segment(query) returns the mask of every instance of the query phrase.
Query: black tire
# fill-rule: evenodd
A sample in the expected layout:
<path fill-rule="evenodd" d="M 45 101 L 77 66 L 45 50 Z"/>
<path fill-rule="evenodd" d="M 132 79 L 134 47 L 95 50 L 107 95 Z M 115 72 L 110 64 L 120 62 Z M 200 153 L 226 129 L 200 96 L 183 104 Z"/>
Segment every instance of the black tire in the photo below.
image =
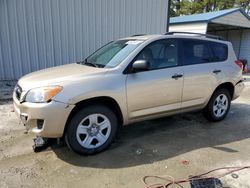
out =
<path fill-rule="evenodd" d="M 116 136 L 118 128 L 118 121 L 116 116 L 114 112 L 105 106 L 101 105 L 91 105 L 85 107 L 81 110 L 76 113 L 70 121 L 65 135 L 65 141 L 69 148 L 75 152 L 79 154 L 86 155 L 90 155 L 98 153 L 108 148 L 114 140 Z M 87 117 L 92 114 L 100 114 L 106 116 L 110 122 L 111 126 L 111 130 L 109 135 L 107 139 L 103 144 L 98 147 L 94 148 L 87 148 L 78 143 L 77 136 L 77 129 L 80 123 L 83 119 Z"/>
<path fill-rule="evenodd" d="M 207 120 L 208 119 L 210 121 L 217 122 L 223 120 L 227 115 L 230 109 L 231 103 L 231 97 L 229 91 L 226 89 L 223 88 L 216 90 L 210 99 L 210 100 L 205 108 L 204 107 L 203 114 Z M 222 116 L 218 117 L 215 114 L 213 107 L 215 103 L 216 98 L 222 94 L 227 97 L 228 103 L 227 108 Z"/>

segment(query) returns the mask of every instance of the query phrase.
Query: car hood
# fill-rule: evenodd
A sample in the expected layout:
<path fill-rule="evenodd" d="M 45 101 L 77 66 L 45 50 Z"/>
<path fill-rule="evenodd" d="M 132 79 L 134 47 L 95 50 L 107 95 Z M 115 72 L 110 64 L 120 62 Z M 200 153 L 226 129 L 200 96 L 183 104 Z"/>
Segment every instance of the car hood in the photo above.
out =
<path fill-rule="evenodd" d="M 54 85 L 71 81 L 82 79 L 86 77 L 99 75 L 100 74 L 105 74 L 107 71 L 107 69 L 88 66 L 74 63 L 74 64 L 63 65 L 57 67 L 49 68 L 31 73 L 24 76 L 18 81 L 18 84 L 22 87 L 23 91 L 26 91 L 32 88 L 40 87 L 43 86 Z"/>

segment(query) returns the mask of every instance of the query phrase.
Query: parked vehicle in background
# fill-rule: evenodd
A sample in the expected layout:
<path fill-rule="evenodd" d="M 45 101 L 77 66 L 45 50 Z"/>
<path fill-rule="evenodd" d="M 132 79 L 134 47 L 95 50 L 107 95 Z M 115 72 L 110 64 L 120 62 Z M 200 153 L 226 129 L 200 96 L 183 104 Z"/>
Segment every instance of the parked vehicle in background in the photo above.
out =
<path fill-rule="evenodd" d="M 145 35 L 128 37 L 111 42 L 101 48 L 81 62 L 42 70 L 26 75 L 19 80 L 13 95 L 15 110 L 26 126 L 31 126 L 32 132 L 43 137 L 52 138 L 64 137 L 68 146 L 77 153 L 84 154 L 94 154 L 107 148 L 113 141 L 120 126 L 140 121 L 181 113 L 203 109 L 203 113 L 208 120 L 215 121 L 221 121 L 227 116 L 231 102 L 239 96 L 244 86 L 242 79 L 242 69 L 236 59 L 231 43 L 218 38 L 205 35 L 195 35 L 168 33 L 164 35 Z"/>

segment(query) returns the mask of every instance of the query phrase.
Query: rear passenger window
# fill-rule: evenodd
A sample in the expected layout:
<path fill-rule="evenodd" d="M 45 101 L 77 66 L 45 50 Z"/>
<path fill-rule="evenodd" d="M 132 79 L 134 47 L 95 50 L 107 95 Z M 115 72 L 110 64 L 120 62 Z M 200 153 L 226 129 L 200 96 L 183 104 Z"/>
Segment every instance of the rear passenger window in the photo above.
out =
<path fill-rule="evenodd" d="M 213 57 L 213 55 L 210 49 L 208 42 L 199 40 L 183 40 L 183 63 L 184 65 L 197 64 L 206 63 L 211 61 Z"/>
<path fill-rule="evenodd" d="M 213 61 L 225 61 L 227 59 L 228 53 L 228 49 L 227 45 L 219 43 L 213 42 L 210 43 L 210 44 L 213 54 Z"/>

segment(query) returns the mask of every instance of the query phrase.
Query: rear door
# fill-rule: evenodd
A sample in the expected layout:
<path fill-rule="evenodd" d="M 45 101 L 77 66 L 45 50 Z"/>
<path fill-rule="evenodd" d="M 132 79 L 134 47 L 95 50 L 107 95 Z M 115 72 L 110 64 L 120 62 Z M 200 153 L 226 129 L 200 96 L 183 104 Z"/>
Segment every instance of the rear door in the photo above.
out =
<path fill-rule="evenodd" d="M 226 50 L 222 44 L 204 40 L 190 39 L 182 39 L 182 59 L 184 75 L 184 81 L 182 101 L 182 108 L 184 109 L 190 107 L 201 106 L 205 104 L 209 99 L 211 95 L 217 86 L 222 81 L 224 72 L 223 71 L 223 66 L 225 66 L 227 55 Z"/>

